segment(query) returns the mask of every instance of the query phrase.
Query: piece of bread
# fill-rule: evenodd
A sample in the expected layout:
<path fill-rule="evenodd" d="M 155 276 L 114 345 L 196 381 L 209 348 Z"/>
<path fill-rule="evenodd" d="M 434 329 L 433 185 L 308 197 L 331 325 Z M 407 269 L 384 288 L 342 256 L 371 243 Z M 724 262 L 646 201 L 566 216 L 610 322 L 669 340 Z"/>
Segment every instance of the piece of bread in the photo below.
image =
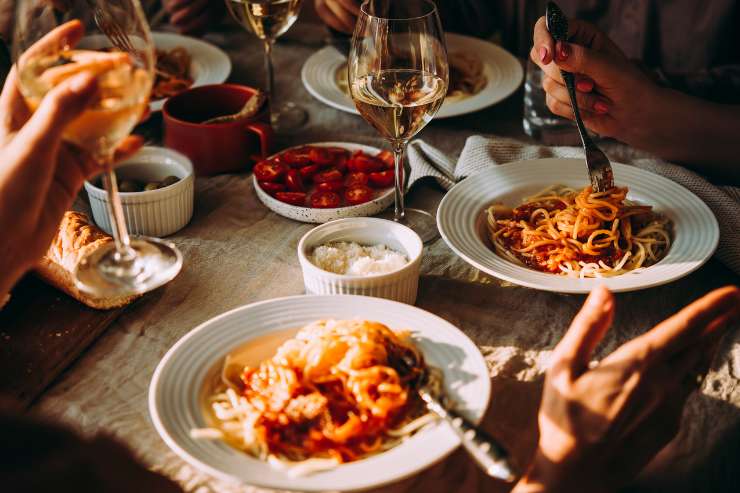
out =
<path fill-rule="evenodd" d="M 122 307 L 128 304 L 139 296 L 134 296 L 107 298 L 96 298 L 82 292 L 75 286 L 72 274 L 79 260 L 93 250 L 113 241 L 111 237 L 95 226 L 85 214 L 67 210 L 60 224 L 58 231 L 47 252 L 37 266 L 35 270 L 39 277 L 49 284 L 68 294 L 86 305 L 96 309 L 110 309 Z"/>

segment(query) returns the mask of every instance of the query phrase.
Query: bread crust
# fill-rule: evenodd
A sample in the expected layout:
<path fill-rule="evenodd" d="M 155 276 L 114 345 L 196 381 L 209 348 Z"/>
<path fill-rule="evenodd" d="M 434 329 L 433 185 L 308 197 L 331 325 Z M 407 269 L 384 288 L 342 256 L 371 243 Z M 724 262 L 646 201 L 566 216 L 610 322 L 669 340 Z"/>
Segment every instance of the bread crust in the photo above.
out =
<path fill-rule="evenodd" d="M 122 307 L 132 302 L 137 296 L 132 296 L 108 298 L 97 298 L 82 292 L 76 287 L 72 275 L 77 264 L 88 253 L 112 241 L 112 238 L 94 225 L 85 214 L 68 210 L 64 215 L 56 235 L 52 241 L 47 252 L 38 264 L 35 271 L 39 277 L 49 284 L 66 293 L 87 306 L 97 309 L 104 310 Z"/>

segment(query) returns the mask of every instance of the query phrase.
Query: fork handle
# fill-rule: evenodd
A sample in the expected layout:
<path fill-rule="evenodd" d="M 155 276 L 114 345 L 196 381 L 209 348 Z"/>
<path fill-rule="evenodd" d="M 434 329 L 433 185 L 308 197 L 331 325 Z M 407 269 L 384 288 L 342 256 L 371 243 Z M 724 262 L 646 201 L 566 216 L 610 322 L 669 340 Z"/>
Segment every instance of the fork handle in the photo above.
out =
<path fill-rule="evenodd" d="M 575 84 L 575 79 L 574 74 L 563 70 L 561 70 L 561 75 L 567 87 L 576 123 L 584 148 L 588 149 L 594 147 L 594 144 L 587 131 L 583 123 L 578 105 Z"/>
<path fill-rule="evenodd" d="M 508 453 L 495 439 L 453 410 L 445 406 L 426 392 L 422 392 L 421 395 L 430 410 L 448 423 L 461 440 L 463 446 L 471 456 L 484 471 L 489 476 L 509 482 L 513 482 L 516 477 L 514 469 L 510 463 Z"/>

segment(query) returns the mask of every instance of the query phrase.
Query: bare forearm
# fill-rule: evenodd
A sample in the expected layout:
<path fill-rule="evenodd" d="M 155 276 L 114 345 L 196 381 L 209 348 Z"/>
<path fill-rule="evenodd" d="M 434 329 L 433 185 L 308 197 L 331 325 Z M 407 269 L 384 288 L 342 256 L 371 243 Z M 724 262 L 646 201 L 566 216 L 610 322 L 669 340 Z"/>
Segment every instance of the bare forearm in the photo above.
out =
<path fill-rule="evenodd" d="M 740 184 L 740 164 L 736 148 L 740 139 L 740 106 L 722 105 L 705 101 L 668 89 L 661 89 L 654 94 L 654 101 L 650 102 L 653 125 L 626 139 L 631 145 L 649 151 L 667 160 L 680 163 L 695 170 L 700 173 L 729 184 Z"/>

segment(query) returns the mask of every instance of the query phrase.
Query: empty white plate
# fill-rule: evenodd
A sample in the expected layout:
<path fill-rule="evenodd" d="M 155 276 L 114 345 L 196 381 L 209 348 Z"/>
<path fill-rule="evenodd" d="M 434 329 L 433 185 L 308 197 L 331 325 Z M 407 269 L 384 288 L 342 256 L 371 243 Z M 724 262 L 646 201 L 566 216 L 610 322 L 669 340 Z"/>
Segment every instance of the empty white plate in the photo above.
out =
<path fill-rule="evenodd" d="M 449 118 L 478 111 L 501 101 L 516 91 L 522 81 L 524 75 L 522 66 L 518 59 L 502 48 L 492 43 L 476 38 L 451 33 L 447 33 L 447 52 L 452 56 L 457 52 L 478 55 L 484 64 L 484 73 L 487 79 L 486 86 L 477 94 L 457 100 L 446 101 L 434 118 Z M 302 81 L 308 92 L 323 103 L 345 112 L 359 114 L 351 98 L 337 85 L 336 74 L 341 67 L 346 65 L 346 59 L 334 47 L 328 46 L 313 54 L 305 63 L 302 70 Z"/>
<path fill-rule="evenodd" d="M 368 297 L 336 296 L 299 296 L 271 300 L 242 307 L 219 316 L 203 324 L 186 335 L 169 350 L 156 369 L 149 390 L 149 409 L 156 430 L 172 450 L 190 464 L 218 478 L 238 481 L 269 489 L 313 492 L 362 490 L 383 485 L 412 475 L 444 458 L 460 444 L 456 435 L 446 424 L 438 422 L 423 429 L 403 443 L 385 452 L 326 471 L 299 478 L 293 478 L 219 440 L 197 440 L 190 437 L 190 429 L 207 426 L 201 403 L 204 396 L 204 382 L 231 351 L 251 341 L 275 333 L 289 337 L 284 331 L 290 329 L 294 331 L 312 321 L 329 318 L 344 319 L 361 318 L 380 322 L 396 330 L 407 329 L 412 332 L 414 341 L 422 351 L 428 363 L 442 370 L 445 388 L 461 412 L 478 423 L 487 409 L 490 393 L 490 381 L 486 363 L 478 349 L 461 331 L 443 319 L 415 307 L 387 300 Z"/>
<path fill-rule="evenodd" d="M 464 180 L 447 193 L 439 206 L 437 220 L 441 236 L 454 252 L 473 266 L 488 274 L 519 285 L 542 290 L 566 293 L 588 293 L 596 284 L 603 284 L 615 292 L 638 290 L 665 284 L 685 276 L 702 266 L 716 250 L 719 238 L 718 223 L 708 206 L 689 190 L 668 179 L 632 166 L 612 164 L 616 185 L 629 187 L 628 199 L 652 206 L 671 220 L 673 229 L 673 242 L 665 258 L 642 271 L 603 279 L 576 279 L 554 274 L 543 273 L 511 262 L 498 255 L 490 248 L 486 232 L 484 212 L 489 205 L 496 202 L 516 207 L 525 198 L 549 186 L 558 184 L 580 189 L 589 183 L 584 159 L 559 159 L 555 158 L 516 162 L 488 168 Z"/>

